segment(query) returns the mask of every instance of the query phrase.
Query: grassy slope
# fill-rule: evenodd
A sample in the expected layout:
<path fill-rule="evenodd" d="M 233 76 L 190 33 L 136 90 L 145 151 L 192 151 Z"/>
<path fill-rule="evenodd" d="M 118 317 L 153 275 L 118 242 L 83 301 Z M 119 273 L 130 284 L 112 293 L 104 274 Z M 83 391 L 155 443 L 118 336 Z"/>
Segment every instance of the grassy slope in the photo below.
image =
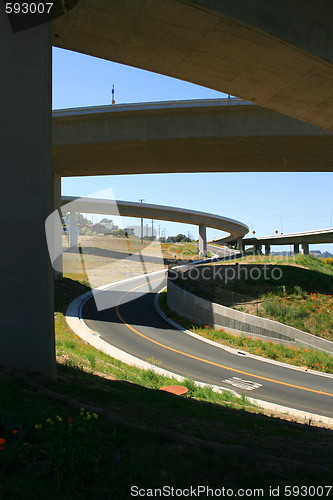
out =
<path fill-rule="evenodd" d="M 247 407 L 246 400 L 236 400 L 227 395 L 226 406 L 202 401 L 202 397 L 223 403 L 222 399 L 207 390 L 196 393 L 192 383 L 188 382 L 193 398 L 187 399 L 156 391 L 165 381 L 151 372 L 145 374 L 108 357 L 85 344 L 69 331 L 63 320 L 63 311 L 70 298 L 86 290 L 85 286 L 65 280 L 57 284 L 58 331 L 57 346 L 62 363 L 58 367 L 58 381 L 49 382 L 32 375 L 21 378 L 14 373 L 0 372 L 0 439 L 7 439 L 0 451 L 0 500 L 46 499 L 128 499 L 130 484 L 160 488 L 163 484 L 182 486 L 202 484 L 219 487 L 265 488 L 268 492 L 268 485 L 299 484 L 326 484 L 332 473 L 331 457 L 332 431 L 257 414 L 255 408 Z M 104 378 L 88 371 L 88 367 L 103 371 L 110 378 Z M 101 416 L 97 419 L 93 416 L 94 411 Z"/>
<path fill-rule="evenodd" d="M 199 335 L 227 346 L 241 349 L 255 355 L 264 357 L 293 365 L 328 373 L 333 373 L 333 357 L 323 352 L 320 352 L 314 349 L 304 348 L 300 348 L 290 345 L 285 345 L 268 341 L 264 341 L 258 338 L 245 334 L 241 336 L 231 334 L 222 329 L 217 330 L 207 325 L 201 325 L 178 315 L 168 308 L 166 299 L 167 293 L 162 293 L 160 297 L 160 306 L 166 315 L 184 328 L 190 330 Z"/>
<path fill-rule="evenodd" d="M 273 256 L 265 257 L 248 257 L 237 260 L 241 264 L 264 264 L 272 268 L 277 267 L 281 269 L 282 275 L 281 280 L 267 279 L 242 279 L 236 282 L 223 283 L 218 277 L 209 281 L 202 279 L 179 281 L 181 285 L 191 292 L 212 301 L 223 304 L 226 298 L 224 290 L 248 296 L 248 300 L 259 299 L 259 310 L 252 305 L 240 305 L 236 307 L 252 314 L 256 314 L 276 320 L 333 341 L 333 266 L 324 263 L 315 257 L 299 255 L 290 258 L 277 258 Z"/>

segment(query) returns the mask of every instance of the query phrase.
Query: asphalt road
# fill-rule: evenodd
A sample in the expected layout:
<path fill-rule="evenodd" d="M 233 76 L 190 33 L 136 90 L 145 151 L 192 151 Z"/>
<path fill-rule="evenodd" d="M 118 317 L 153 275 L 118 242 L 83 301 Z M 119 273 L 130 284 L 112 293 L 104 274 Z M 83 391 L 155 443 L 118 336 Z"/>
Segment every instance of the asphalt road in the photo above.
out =
<path fill-rule="evenodd" d="M 209 384 L 214 384 L 265 401 L 325 416 L 333 417 L 333 378 L 284 367 L 242 355 L 232 353 L 204 342 L 170 326 L 155 310 L 154 299 L 157 291 L 162 288 L 161 281 L 156 274 L 149 278 L 151 282 L 151 292 L 140 296 L 138 292 L 146 286 L 147 278 L 140 277 L 134 280 L 119 284 L 102 293 L 108 294 L 108 303 L 115 306 L 98 312 L 93 298 L 86 302 L 82 310 L 82 316 L 89 328 L 99 333 L 102 339 L 124 351 L 143 360 L 153 358 L 160 362 L 160 367 L 186 377 Z M 117 305 L 125 300 L 128 302 Z"/>

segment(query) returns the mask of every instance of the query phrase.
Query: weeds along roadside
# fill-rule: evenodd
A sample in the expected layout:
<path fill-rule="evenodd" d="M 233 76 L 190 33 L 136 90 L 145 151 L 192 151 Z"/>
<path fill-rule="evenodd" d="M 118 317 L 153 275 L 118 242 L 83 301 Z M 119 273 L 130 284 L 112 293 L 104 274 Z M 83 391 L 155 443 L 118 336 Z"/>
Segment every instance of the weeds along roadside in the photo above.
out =
<path fill-rule="evenodd" d="M 167 292 L 165 291 L 160 294 L 159 300 L 159 304 L 163 312 L 171 319 L 177 323 L 182 327 L 208 339 L 212 340 L 227 346 L 241 349 L 255 355 L 297 366 L 315 370 L 327 373 L 333 373 L 333 357 L 323 352 L 318 351 L 314 349 L 300 348 L 290 345 L 285 345 L 271 341 L 264 341 L 258 338 L 247 335 L 241 336 L 230 334 L 222 328 L 216 329 L 208 325 L 204 325 L 196 323 L 181 316 L 170 310 L 167 304 Z"/>

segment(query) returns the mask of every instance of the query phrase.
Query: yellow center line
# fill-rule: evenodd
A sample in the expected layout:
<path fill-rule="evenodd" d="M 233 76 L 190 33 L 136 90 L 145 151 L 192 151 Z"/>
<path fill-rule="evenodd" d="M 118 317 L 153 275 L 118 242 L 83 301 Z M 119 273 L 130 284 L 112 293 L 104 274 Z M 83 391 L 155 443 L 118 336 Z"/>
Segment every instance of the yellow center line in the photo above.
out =
<path fill-rule="evenodd" d="M 128 328 L 139 336 L 163 348 L 201 362 L 208 364 L 244 375 L 257 378 L 266 381 L 306 391 L 333 397 L 333 394 L 292 384 L 268 378 L 233 368 L 189 354 L 177 349 L 170 347 L 150 338 L 137 330 L 132 326 L 127 323 L 121 314 L 119 309 L 120 305 L 116 305 L 116 314 L 120 321 Z M 147 282 L 144 283 L 133 288 L 127 292 L 123 295 L 119 302 L 128 294 L 141 287 L 147 285 Z M 149 280 L 149 284 L 160 280 L 160 278 L 153 280 Z"/>

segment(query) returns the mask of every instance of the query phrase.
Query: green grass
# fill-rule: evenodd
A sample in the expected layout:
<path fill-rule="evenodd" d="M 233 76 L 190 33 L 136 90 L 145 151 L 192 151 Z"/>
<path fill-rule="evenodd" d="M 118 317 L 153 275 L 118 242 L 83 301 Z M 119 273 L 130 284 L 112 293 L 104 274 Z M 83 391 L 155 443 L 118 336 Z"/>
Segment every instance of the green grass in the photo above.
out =
<path fill-rule="evenodd" d="M 58 312 L 57 320 L 56 354 L 60 363 L 68 367 L 89 372 L 94 371 L 145 387 L 152 389 L 158 389 L 165 385 L 179 384 L 178 380 L 157 374 L 151 370 L 142 370 L 119 361 L 102 352 L 97 350 L 74 335 L 68 327 L 64 315 Z M 195 385 L 195 389 L 191 390 L 191 396 L 205 401 L 223 404 L 237 407 L 246 405 L 249 409 L 253 407 L 249 402 L 240 400 L 227 391 L 221 394 L 212 391 L 210 387 L 202 388 Z M 158 360 L 147 359 L 147 361 L 158 366 L 160 364 Z"/>
<path fill-rule="evenodd" d="M 213 277 L 214 266 L 200 266 L 200 271 L 205 273 L 206 278 L 210 272 L 211 279 L 179 279 L 175 282 L 190 292 L 214 302 L 233 307 L 246 312 L 268 318 L 305 331 L 329 340 L 333 341 L 333 266 L 309 255 L 297 255 L 293 257 L 255 256 L 238 259 L 238 263 L 242 265 L 266 265 L 269 270 L 266 275 L 270 277 L 272 268 L 281 269 L 281 280 L 265 279 L 264 273 L 260 279 L 243 278 L 237 281 L 225 283 L 220 277 Z"/>
<path fill-rule="evenodd" d="M 166 302 L 167 292 L 160 293 L 160 306 L 167 316 L 175 321 L 184 328 L 190 330 L 199 335 L 227 346 L 241 349 L 255 355 L 261 356 L 270 359 L 298 366 L 328 373 L 333 373 L 333 357 L 323 352 L 318 351 L 314 349 L 300 348 L 290 345 L 285 345 L 268 341 L 264 341 L 258 338 L 245 334 L 241 336 L 234 335 L 227 332 L 222 328 L 217 330 L 208 325 L 203 325 L 187 319 L 177 314 L 169 309 Z"/>
<path fill-rule="evenodd" d="M 169 256 L 173 254 L 178 258 L 182 258 L 187 259 L 191 257 L 194 257 L 198 255 L 198 247 L 196 243 L 186 242 L 177 244 L 167 243 L 161 243 L 161 248 L 164 255 Z"/>
<path fill-rule="evenodd" d="M 213 392 L 211 388 L 197 388 L 190 379 L 183 383 L 189 388 L 189 397 L 179 397 L 156 390 L 162 385 L 178 382 L 160 376 L 149 370 L 145 371 L 128 366 L 87 345 L 70 331 L 64 319 L 63 313 L 69 300 L 78 294 L 88 290 L 86 284 L 66 279 L 55 284 L 58 309 L 56 320 L 57 326 L 58 378 L 52 382 L 36 375 L 0 370 L 0 500 L 46 500 L 114 500 L 130 498 L 130 485 L 155 488 L 167 484 L 176 487 L 204 484 L 214 487 L 247 488 L 264 488 L 268 491 L 269 485 L 295 484 L 295 477 L 298 484 L 325 485 L 332 472 L 331 463 L 332 431 L 264 415 L 244 398 L 236 398 L 229 393 L 222 395 Z"/>

